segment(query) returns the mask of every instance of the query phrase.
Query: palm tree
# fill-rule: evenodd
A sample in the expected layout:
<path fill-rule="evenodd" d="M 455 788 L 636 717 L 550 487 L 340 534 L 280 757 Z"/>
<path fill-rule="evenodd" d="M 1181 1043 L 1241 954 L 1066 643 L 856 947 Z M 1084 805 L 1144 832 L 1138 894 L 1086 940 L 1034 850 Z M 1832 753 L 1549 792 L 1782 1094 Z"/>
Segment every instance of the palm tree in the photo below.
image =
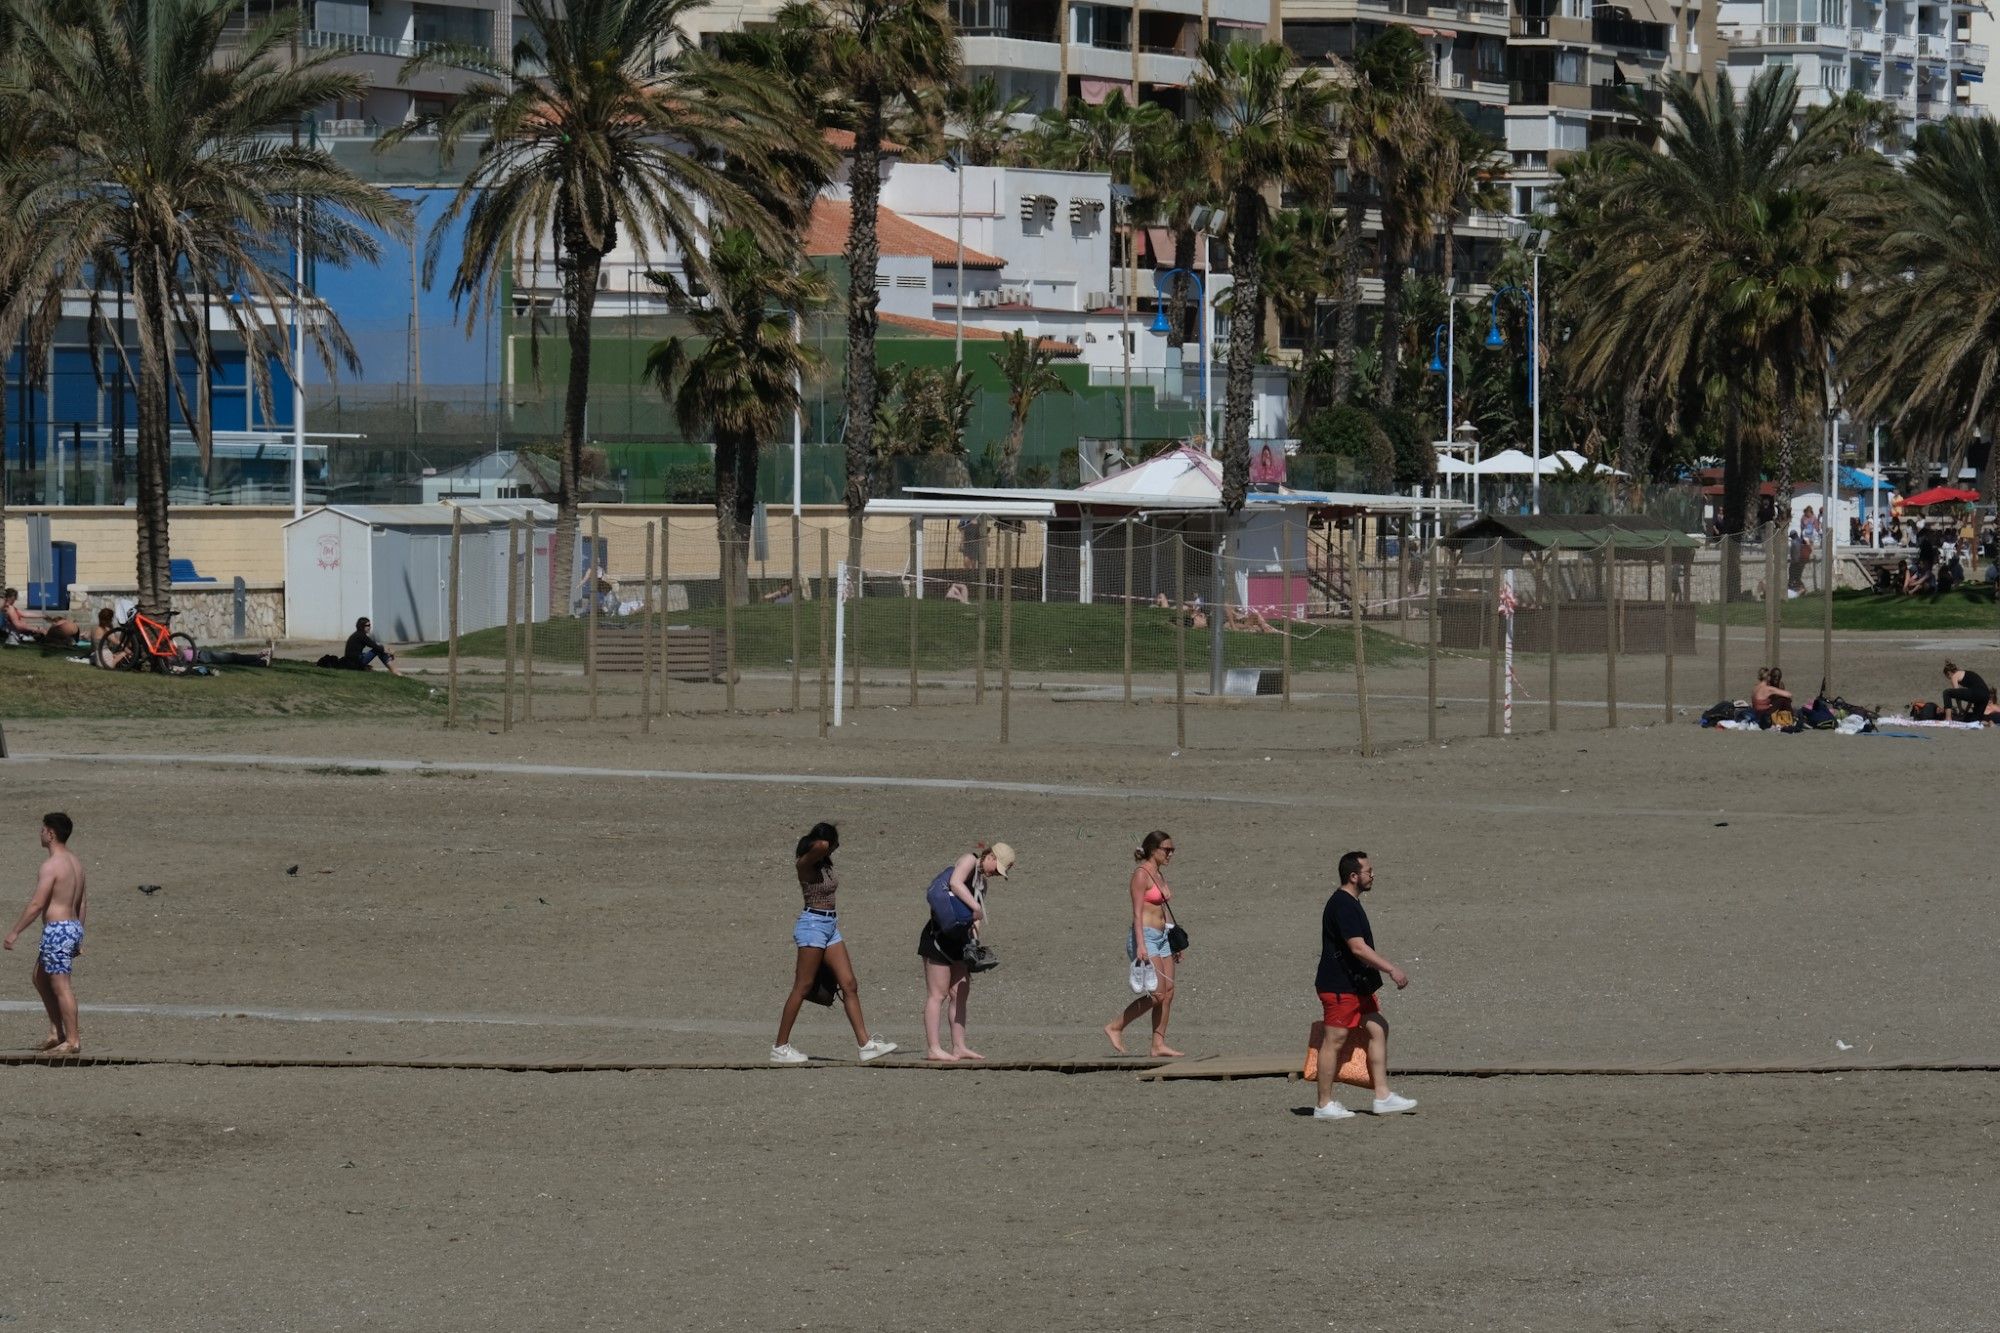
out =
<path fill-rule="evenodd" d="M 1351 394 L 1358 337 L 1363 221 L 1371 192 L 1378 196 L 1386 227 L 1394 193 L 1419 159 L 1434 129 L 1434 102 L 1425 50 L 1408 28 L 1395 24 L 1357 49 L 1350 76 L 1337 92 L 1348 172 L 1346 245 L 1343 285 L 1338 305 L 1334 356 L 1333 393 L 1336 402 L 1345 402 Z M 1406 205 L 1398 226 L 1406 231 L 1416 217 Z M 1384 285 L 1401 278 L 1386 261 L 1383 268 Z M 1385 323 L 1396 306 L 1385 294 Z"/>
<path fill-rule="evenodd" d="M 748 229 L 719 228 L 708 258 L 705 296 L 695 297 L 670 275 L 653 275 L 672 307 L 686 315 L 698 342 L 677 336 L 653 344 L 647 355 L 646 374 L 671 405 L 683 433 L 713 432 L 715 489 L 721 568 L 736 570 L 727 594 L 738 604 L 747 599 L 747 564 L 730 564 L 730 554 L 747 550 L 756 503 L 759 452 L 800 405 L 799 385 L 806 373 L 816 370 L 822 358 L 795 336 L 794 313 L 813 310 L 831 300 L 831 288 L 820 271 L 800 265 L 795 257 L 772 258 Z"/>
<path fill-rule="evenodd" d="M 1343 235 L 1345 215 L 1322 207 L 1304 205 L 1274 214 L 1262 241 L 1261 272 L 1270 289 L 1270 302 L 1281 319 L 1304 325 L 1304 340 L 1297 386 L 1300 394 L 1291 414 L 1298 424 L 1317 408 L 1326 377 L 1322 374 L 1323 326 L 1318 312 L 1321 302 L 1341 290 L 1342 265 L 1347 253 Z"/>
<path fill-rule="evenodd" d="M 1228 513 L 1239 512 L 1247 495 L 1253 369 L 1261 355 L 1264 307 L 1259 257 L 1260 235 L 1269 211 L 1267 193 L 1325 171 L 1332 150 L 1336 92 L 1311 68 L 1297 68 L 1292 54 L 1281 44 L 1204 43 L 1191 94 L 1209 133 L 1214 136 L 1216 158 L 1228 195 L 1233 315 L 1225 396 L 1223 505 Z"/>
<path fill-rule="evenodd" d="M 1 178 L 19 284 L 0 327 L 19 329 L 25 303 L 69 287 L 93 285 L 106 259 L 130 275 L 138 351 L 137 578 L 141 607 L 162 612 L 170 603 L 169 490 L 173 409 L 193 427 L 204 468 L 211 454 L 206 413 L 195 409 L 175 365 L 186 331 L 216 317 L 244 347 L 250 381 L 268 406 L 271 399 L 270 364 L 287 357 L 284 328 L 267 317 L 290 302 L 290 254 L 297 228 L 308 254 L 333 263 L 376 252 L 369 228 L 400 226 L 407 210 L 316 147 L 292 145 L 284 135 L 323 104 L 361 95 L 362 81 L 317 57 L 287 58 L 298 15 L 283 14 L 222 46 L 224 28 L 238 9 L 233 0 L 80 0 L 51 9 L 17 6 L 19 66 L 33 71 L 32 81 L 9 90 L 8 109 L 38 124 L 60 151 L 6 161 Z M 351 350 L 330 311 L 308 329 L 324 362 L 351 358 Z M 242 300 L 203 302 L 203 289 L 240 295 Z"/>
<path fill-rule="evenodd" d="M 1012 486 L 1016 484 L 1018 462 L 1031 409 L 1038 398 L 1047 393 L 1071 394 L 1073 390 L 1054 368 L 1055 354 L 1045 346 L 1045 339 L 1038 336 L 1031 341 L 1024 331 L 1018 329 L 1005 335 L 1003 350 L 992 357 L 1008 387 L 1009 427 L 999 464 L 997 485 Z"/>
<path fill-rule="evenodd" d="M 1218 167 L 1212 156 L 1213 138 L 1190 123 L 1166 116 L 1158 125 L 1140 124 L 1136 138 L 1137 158 L 1132 180 L 1123 181 L 1138 190 L 1134 213 L 1152 218 L 1168 231 L 1173 241 L 1172 269 L 1184 270 L 1173 277 L 1168 289 L 1168 347 L 1182 347 L 1195 321 L 1191 317 L 1192 283 L 1187 275 L 1199 264 L 1194 216 L 1197 209 L 1222 207 L 1223 200 Z"/>
<path fill-rule="evenodd" d="M 464 214 L 464 244 L 453 268 L 450 291 L 472 318 L 517 279 L 516 265 L 540 266 L 549 251 L 561 284 L 568 345 L 559 481 L 554 585 L 571 589 L 586 432 L 593 314 L 604 260 L 624 239 L 643 262 L 664 246 L 704 280 L 711 217 L 745 228 L 772 251 L 783 250 L 785 229 L 766 207 L 773 194 L 790 194 L 782 152 L 800 144 L 799 109 L 784 85 L 708 57 L 682 40 L 681 31 L 705 0 L 523 0 L 508 68 L 488 70 L 438 117 L 434 127 L 446 162 L 468 137 L 482 137 L 472 168 L 430 235 L 425 264 L 427 280 L 436 273 L 446 236 Z M 405 76 L 433 63 L 464 58 L 459 51 L 422 54 L 405 66 Z M 413 125 L 383 140 L 389 144 L 426 126 Z"/>
<path fill-rule="evenodd" d="M 878 231 L 882 149 L 890 119 L 899 102 L 950 82 L 960 70 L 955 30 L 943 0 L 795 0 L 779 12 L 777 27 L 799 35 L 812 47 L 824 108 L 854 134 L 849 176 L 851 221 L 845 256 L 848 273 L 845 431 L 850 565 L 860 566 L 861 516 L 868 500 L 879 394 L 876 367 Z"/>
<path fill-rule="evenodd" d="M 1890 421 L 1900 431 L 1933 423 L 1949 423 L 1939 450 L 1955 476 L 1975 430 L 2000 441 L 2000 124 L 1983 119 L 1954 121 L 1921 132 L 1871 263 L 1872 279 L 1856 320 L 1844 368 L 1851 378 L 1854 409 L 1861 415 Z M 2000 458 L 1986 466 L 1986 499 L 2000 497 Z"/>
<path fill-rule="evenodd" d="M 965 163 L 977 166 L 997 166 L 1011 158 L 1017 136 L 1013 119 L 1023 114 L 1030 100 L 1027 94 L 1003 95 L 995 79 L 988 75 L 969 83 L 957 83 L 924 91 L 899 115 L 894 128 L 895 137 L 903 144 L 905 160 L 931 162 L 941 160 L 948 151 L 955 151 Z"/>
<path fill-rule="evenodd" d="M 877 431 L 876 487 L 885 491 L 895 485 L 895 460 L 908 460 L 918 469 L 913 484 L 967 485 L 970 477 L 966 438 L 972 414 L 977 405 L 977 392 L 971 375 L 961 366 L 914 366 L 896 362 L 881 369 L 882 396 Z M 942 475 L 924 465 L 933 460 L 943 460 Z"/>
<path fill-rule="evenodd" d="M 1833 122 L 1816 117 L 1795 132 L 1796 89 L 1789 69 L 1771 69 L 1758 78 L 1740 100 L 1726 79 L 1706 85 L 1678 76 L 1664 86 L 1667 117 L 1650 125 L 1647 140 L 1607 140 L 1567 188 L 1579 193 L 1587 243 L 1556 299 L 1574 321 L 1563 360 L 1577 390 L 1604 393 L 1637 390 L 1672 416 L 1721 412 L 1725 422 L 1739 422 L 1767 395 L 1776 409 L 1779 510 L 1787 512 L 1791 455 L 1813 387 L 1820 384 L 1843 304 L 1841 284 L 1874 184 L 1877 159 L 1844 153 Z M 1724 531 L 1744 529 L 1759 456 L 1742 430 L 1730 424 L 1724 446 Z"/>

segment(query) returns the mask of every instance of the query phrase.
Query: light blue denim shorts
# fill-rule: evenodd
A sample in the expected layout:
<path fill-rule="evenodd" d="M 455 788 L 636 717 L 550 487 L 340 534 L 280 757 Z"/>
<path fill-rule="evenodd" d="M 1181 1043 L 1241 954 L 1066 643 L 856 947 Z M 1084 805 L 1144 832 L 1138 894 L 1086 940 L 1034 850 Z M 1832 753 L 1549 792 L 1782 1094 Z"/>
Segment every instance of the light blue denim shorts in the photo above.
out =
<path fill-rule="evenodd" d="M 797 947 L 825 949 L 843 940 L 835 916 L 825 915 L 809 910 L 802 910 L 796 921 L 794 931 L 794 942 Z"/>
<path fill-rule="evenodd" d="M 1156 960 L 1162 957 L 1170 957 L 1172 952 L 1169 947 L 1167 929 L 1147 926 L 1143 929 L 1149 957 Z M 1131 932 L 1128 929 L 1127 948 L 1128 961 L 1136 961 L 1136 950 Z"/>

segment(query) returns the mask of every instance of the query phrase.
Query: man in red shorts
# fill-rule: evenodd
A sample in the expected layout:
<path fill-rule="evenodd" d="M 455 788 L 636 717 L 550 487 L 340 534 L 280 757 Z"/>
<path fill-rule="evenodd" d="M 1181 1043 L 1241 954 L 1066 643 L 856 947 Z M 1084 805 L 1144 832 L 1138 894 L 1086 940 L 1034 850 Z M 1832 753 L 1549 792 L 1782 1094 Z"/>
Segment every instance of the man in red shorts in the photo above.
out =
<path fill-rule="evenodd" d="M 1338 865 L 1340 884 L 1324 906 L 1322 928 L 1322 951 L 1315 984 L 1324 1012 L 1324 1030 L 1318 1063 L 1318 1101 L 1313 1117 L 1321 1119 L 1350 1119 L 1355 1113 L 1334 1098 L 1334 1086 L 1342 1048 L 1355 1029 L 1365 1026 L 1369 1068 L 1374 1083 L 1373 1113 L 1379 1116 L 1409 1112 L 1417 1106 L 1416 1100 L 1394 1094 L 1389 1087 L 1386 1055 L 1388 1030 L 1375 995 L 1385 973 L 1398 989 L 1408 986 L 1408 976 L 1374 947 L 1371 925 L 1360 896 L 1373 888 L 1373 867 L 1365 851 L 1344 854 Z"/>

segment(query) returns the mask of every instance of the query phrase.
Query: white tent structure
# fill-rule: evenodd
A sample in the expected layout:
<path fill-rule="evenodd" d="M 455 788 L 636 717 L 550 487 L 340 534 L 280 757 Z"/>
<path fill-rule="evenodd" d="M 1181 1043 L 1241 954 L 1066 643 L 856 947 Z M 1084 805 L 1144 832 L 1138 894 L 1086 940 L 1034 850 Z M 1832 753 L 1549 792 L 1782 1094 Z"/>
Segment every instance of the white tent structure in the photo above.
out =
<path fill-rule="evenodd" d="M 464 633 L 505 623 L 510 523 L 529 522 L 532 541 L 520 558 L 536 567 L 532 619 L 547 619 L 555 508 L 547 502 L 512 500 L 481 504 L 340 505 L 317 509 L 284 524 L 286 629 L 289 637 L 333 641 L 344 639 L 360 616 L 373 619 L 378 636 L 391 643 L 444 639 L 450 623 L 450 546 L 454 511 L 460 515 L 459 629 Z"/>
<path fill-rule="evenodd" d="M 1469 467 L 1460 463 L 1448 469 L 1444 458 L 1439 460 L 1440 473 L 1466 471 L 1482 476 L 1533 476 L 1538 473 L 1544 477 L 1559 475 L 1567 468 L 1573 472 L 1603 476 L 1621 476 L 1625 474 L 1604 464 L 1595 464 L 1576 451 L 1563 450 L 1544 456 L 1538 465 L 1530 455 L 1520 449 L 1508 449 Z"/>

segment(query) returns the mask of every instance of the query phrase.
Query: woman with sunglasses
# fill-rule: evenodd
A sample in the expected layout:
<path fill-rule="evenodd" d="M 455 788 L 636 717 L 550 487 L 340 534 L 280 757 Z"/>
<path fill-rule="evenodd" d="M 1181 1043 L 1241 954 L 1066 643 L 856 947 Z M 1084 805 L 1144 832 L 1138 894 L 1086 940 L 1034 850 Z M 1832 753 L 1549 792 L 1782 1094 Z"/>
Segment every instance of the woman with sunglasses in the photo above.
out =
<path fill-rule="evenodd" d="M 1128 959 L 1134 962 L 1151 962 L 1158 976 L 1157 991 L 1137 997 L 1104 1030 L 1115 1050 L 1126 1053 L 1122 1032 L 1148 1010 L 1153 1012 L 1151 1054 L 1156 1057 L 1179 1057 L 1184 1053 L 1167 1045 L 1165 1038 L 1174 991 L 1174 974 L 1178 956 L 1169 949 L 1168 914 L 1172 893 L 1163 874 L 1176 849 L 1171 835 L 1157 830 L 1148 833 L 1134 854 L 1137 865 L 1130 879 L 1131 929 L 1127 944 Z"/>
<path fill-rule="evenodd" d="M 835 900 L 839 884 L 831 859 L 840 842 L 836 826 L 821 821 L 797 842 L 794 867 L 805 904 L 793 928 L 796 953 L 794 982 L 781 1010 L 781 1020 L 770 1057 L 773 1064 L 804 1064 L 811 1058 L 790 1044 L 791 1031 L 801 1007 L 819 975 L 822 964 L 831 970 L 858 1046 L 858 1060 L 871 1061 L 896 1050 L 896 1044 L 871 1036 L 866 1026 L 851 961 L 838 925 Z"/>

